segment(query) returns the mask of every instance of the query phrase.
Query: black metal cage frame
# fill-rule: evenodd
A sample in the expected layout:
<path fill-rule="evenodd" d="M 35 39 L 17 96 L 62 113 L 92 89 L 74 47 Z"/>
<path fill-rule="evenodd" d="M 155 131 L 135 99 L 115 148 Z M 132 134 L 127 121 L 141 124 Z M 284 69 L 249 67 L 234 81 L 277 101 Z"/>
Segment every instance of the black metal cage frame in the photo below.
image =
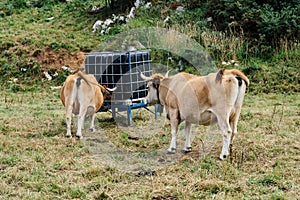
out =
<path fill-rule="evenodd" d="M 151 64 L 151 60 L 150 55 L 148 50 L 136 50 L 138 51 L 122 52 L 118 51 L 106 52 L 94 52 L 86 54 L 85 66 L 85 70 L 87 74 L 93 74 L 99 83 L 110 88 L 118 87 L 113 93 L 111 100 L 106 100 L 100 111 L 107 111 L 108 109 L 112 109 L 113 117 L 115 117 L 115 111 L 116 107 L 119 111 L 127 110 L 129 124 L 131 124 L 131 109 L 143 107 L 146 107 L 145 100 L 146 95 L 147 97 L 147 81 L 143 80 L 140 76 L 140 71 L 144 73 L 147 77 L 152 75 Z"/>

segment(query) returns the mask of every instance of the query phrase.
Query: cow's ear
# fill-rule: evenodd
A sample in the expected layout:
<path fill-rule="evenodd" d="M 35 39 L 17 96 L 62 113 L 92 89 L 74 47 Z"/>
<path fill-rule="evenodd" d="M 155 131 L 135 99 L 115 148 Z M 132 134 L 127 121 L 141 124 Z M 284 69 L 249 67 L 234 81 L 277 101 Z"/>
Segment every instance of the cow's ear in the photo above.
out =
<path fill-rule="evenodd" d="M 107 89 L 106 85 L 100 85 L 100 87 L 102 94 L 105 94 L 107 92 L 106 87 Z"/>
<path fill-rule="evenodd" d="M 216 76 L 216 82 L 220 82 L 221 83 L 222 82 L 222 78 L 224 74 L 225 69 L 223 68 L 219 70 Z"/>

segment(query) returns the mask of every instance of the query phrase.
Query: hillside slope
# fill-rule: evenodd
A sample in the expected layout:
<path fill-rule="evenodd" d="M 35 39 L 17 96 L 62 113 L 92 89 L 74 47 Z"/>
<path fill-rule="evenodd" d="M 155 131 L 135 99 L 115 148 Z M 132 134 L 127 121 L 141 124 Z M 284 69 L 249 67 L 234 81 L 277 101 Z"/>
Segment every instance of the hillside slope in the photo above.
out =
<path fill-rule="evenodd" d="M 1 1 L 0 6 L 0 25 L 1 29 L 0 36 L 0 77 L 10 89 L 12 80 L 17 80 L 18 85 L 12 85 L 17 91 L 21 88 L 25 88 L 33 83 L 38 83 L 41 79 L 45 78 L 43 72 L 46 71 L 53 75 L 58 73 L 58 77 L 53 77 L 53 84 L 61 84 L 68 73 L 61 70 L 63 66 L 74 68 L 82 66 L 84 58 L 84 54 L 95 49 L 106 39 L 115 34 L 134 28 L 147 26 L 168 28 L 181 32 L 199 42 L 213 57 L 217 66 L 230 68 L 237 67 L 246 72 L 253 84 L 249 91 L 260 92 L 279 92 L 299 91 L 299 64 L 298 60 L 300 49 L 298 44 L 292 45 L 283 42 L 283 48 L 271 57 L 258 59 L 250 53 L 260 50 L 264 56 L 263 50 L 257 47 L 250 49 L 245 36 L 234 33 L 230 35 L 210 29 L 207 20 L 201 18 L 206 8 L 194 8 L 190 10 L 186 7 L 182 13 L 176 10 L 177 4 L 157 2 L 153 3 L 150 8 L 142 8 L 136 9 L 136 17 L 127 24 L 117 24 L 112 27 L 108 34 L 101 35 L 100 31 L 93 33 L 93 24 L 98 20 L 104 20 L 112 16 L 113 11 L 100 3 L 96 6 L 100 9 L 92 12 L 92 1 L 50 1 L 39 6 L 27 5 L 28 2 L 41 2 L 39 1 Z M 169 52 L 158 52 L 152 58 L 157 62 L 165 64 L 168 60 Z M 222 61 L 229 61 L 233 59 L 238 62 L 240 66 L 222 65 Z M 131 10 L 114 10 L 116 15 L 122 14 L 127 15 Z M 279 80 L 284 85 L 277 85 Z M 22 2 L 24 4 L 16 4 Z"/>

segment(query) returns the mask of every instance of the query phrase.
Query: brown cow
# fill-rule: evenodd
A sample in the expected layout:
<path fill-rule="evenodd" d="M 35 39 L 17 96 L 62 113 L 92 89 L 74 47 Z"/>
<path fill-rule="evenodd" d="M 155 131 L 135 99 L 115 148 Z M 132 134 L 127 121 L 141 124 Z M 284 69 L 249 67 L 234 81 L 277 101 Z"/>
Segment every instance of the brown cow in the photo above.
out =
<path fill-rule="evenodd" d="M 95 112 L 97 112 L 103 104 L 105 98 L 106 98 L 112 94 L 109 93 L 113 91 L 117 88 L 110 89 L 100 85 L 97 81 L 93 75 L 88 75 L 84 73 L 80 71 L 73 75 L 69 75 L 66 80 L 62 87 L 60 96 L 63 104 L 66 110 L 66 117 L 67 131 L 66 136 L 71 138 L 71 123 L 72 113 L 78 116 L 78 120 L 76 137 L 82 139 L 82 134 L 81 132 L 85 117 L 86 116 L 90 116 L 91 118 L 90 130 L 93 131 L 95 130 L 94 126 Z"/>
<path fill-rule="evenodd" d="M 201 125 L 209 125 L 217 122 L 222 131 L 223 139 L 223 144 L 222 151 L 220 155 L 220 159 L 226 158 L 229 154 L 229 146 L 235 133 L 237 133 L 237 125 L 246 88 L 249 84 L 248 78 L 240 71 L 236 69 L 228 70 L 222 69 L 217 73 L 212 73 L 205 76 L 197 76 L 185 73 L 181 73 L 169 78 L 164 77 L 158 74 L 155 74 L 150 77 L 146 77 L 141 73 L 142 78 L 149 81 L 148 84 L 148 94 L 146 98 L 148 103 L 159 103 L 165 106 L 170 119 L 172 138 L 168 152 L 171 153 L 175 153 L 176 147 L 176 134 L 178 130 L 178 124 L 183 121 L 186 121 L 185 133 L 186 139 L 184 150 L 186 152 L 191 151 L 190 136 L 191 123 L 197 123 Z"/>

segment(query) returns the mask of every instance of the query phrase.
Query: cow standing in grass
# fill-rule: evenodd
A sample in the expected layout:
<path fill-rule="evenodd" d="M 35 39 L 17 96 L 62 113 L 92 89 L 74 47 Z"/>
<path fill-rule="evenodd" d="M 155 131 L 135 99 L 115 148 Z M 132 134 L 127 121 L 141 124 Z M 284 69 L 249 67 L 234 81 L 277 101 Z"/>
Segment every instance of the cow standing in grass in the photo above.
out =
<path fill-rule="evenodd" d="M 163 76 L 158 74 L 155 74 L 150 77 L 146 77 L 141 72 L 141 76 L 144 80 L 148 80 L 148 94 L 146 98 L 148 103 L 159 103 L 165 106 L 167 110 L 171 125 L 171 131 L 172 137 L 169 149 L 168 150 L 169 153 L 175 153 L 176 149 L 176 136 L 178 129 L 179 122 L 186 121 L 185 131 L 186 139 L 184 150 L 186 152 L 191 151 L 190 136 L 191 124 L 196 123 L 202 125 L 209 125 L 217 122 L 222 132 L 223 140 L 223 144 L 222 151 L 220 155 L 221 160 L 225 158 L 229 155 L 229 147 L 235 133 L 237 133 L 237 125 L 246 89 L 249 84 L 248 78 L 240 71 L 236 69 L 229 70 L 221 69 L 216 73 L 212 73 L 205 76 L 197 76 L 185 73 L 180 73 L 169 78 Z"/>
<path fill-rule="evenodd" d="M 95 130 L 94 125 L 95 114 L 100 108 L 103 105 L 104 99 L 111 97 L 111 92 L 116 89 L 110 89 L 103 86 L 99 84 L 93 75 L 87 75 L 80 71 L 73 75 L 69 75 L 66 80 L 62 87 L 61 92 L 61 98 L 62 102 L 65 107 L 66 111 L 66 117 L 67 131 L 66 136 L 71 138 L 71 123 L 72 113 L 78 116 L 78 120 L 76 137 L 81 139 L 82 135 L 81 131 L 83 127 L 84 120 L 86 116 L 90 116 L 91 118 L 90 130 L 93 131 Z"/>

